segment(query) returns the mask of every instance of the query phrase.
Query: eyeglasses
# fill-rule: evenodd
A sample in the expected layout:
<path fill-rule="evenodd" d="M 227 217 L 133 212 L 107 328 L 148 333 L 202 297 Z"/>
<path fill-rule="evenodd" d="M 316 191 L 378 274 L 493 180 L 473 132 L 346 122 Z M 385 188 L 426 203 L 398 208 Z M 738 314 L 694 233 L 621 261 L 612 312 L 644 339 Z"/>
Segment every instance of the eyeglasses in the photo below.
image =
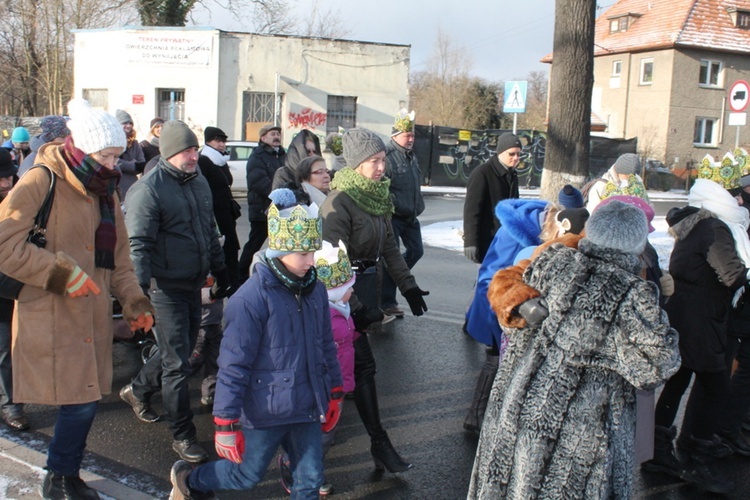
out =
<path fill-rule="evenodd" d="M 326 169 L 323 169 L 319 170 L 313 171 L 312 170 L 311 175 L 319 175 L 328 174 L 328 172 Z"/>
<path fill-rule="evenodd" d="M 312 150 L 308 149 L 306 149 L 307 155 L 310 156 L 317 154 L 317 151 L 313 149 Z"/>
<path fill-rule="evenodd" d="M 512 152 L 510 153 L 506 153 L 511 157 L 520 157 L 521 153 L 519 152 Z"/>

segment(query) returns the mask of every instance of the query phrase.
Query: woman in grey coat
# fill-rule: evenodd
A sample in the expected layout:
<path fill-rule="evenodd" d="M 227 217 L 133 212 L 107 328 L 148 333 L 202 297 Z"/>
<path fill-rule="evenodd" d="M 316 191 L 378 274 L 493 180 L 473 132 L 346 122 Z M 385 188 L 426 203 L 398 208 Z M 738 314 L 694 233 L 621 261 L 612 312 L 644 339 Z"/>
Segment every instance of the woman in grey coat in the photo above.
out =
<path fill-rule="evenodd" d="M 586 225 L 586 235 L 576 250 L 556 244 L 542 251 L 524 272 L 524 282 L 540 291 L 550 313 L 540 324 L 518 329 L 505 329 L 510 342 L 494 384 L 482 429 L 467 498 L 628 498 L 632 495 L 635 416 L 635 390 L 657 387 L 677 371 L 680 362 L 676 332 L 670 328 L 665 314 L 659 307 L 656 286 L 639 278 L 640 266 L 638 256 L 645 246 L 648 229 L 644 213 L 632 206 L 616 201 L 595 211 Z"/>

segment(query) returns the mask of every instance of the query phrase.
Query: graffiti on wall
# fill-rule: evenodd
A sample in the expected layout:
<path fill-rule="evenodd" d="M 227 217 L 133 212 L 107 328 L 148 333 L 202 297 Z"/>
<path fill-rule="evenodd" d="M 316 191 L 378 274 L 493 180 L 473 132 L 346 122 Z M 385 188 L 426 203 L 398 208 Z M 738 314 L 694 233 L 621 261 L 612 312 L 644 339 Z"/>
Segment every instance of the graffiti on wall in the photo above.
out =
<path fill-rule="evenodd" d="M 292 128 L 299 128 L 314 129 L 325 125 L 327 120 L 327 113 L 316 111 L 308 107 L 296 109 L 292 108 L 288 115 L 289 126 Z"/>
<path fill-rule="evenodd" d="M 450 181 L 459 185 L 465 185 L 472 170 L 490 159 L 495 153 L 497 137 L 504 131 L 475 131 L 447 129 L 438 132 L 438 172 L 433 171 L 431 177 L 437 176 Z M 522 149 L 521 162 L 517 168 L 520 185 L 530 187 L 539 185 L 543 168 L 545 155 L 546 133 L 532 130 L 523 130 L 516 132 L 523 145 Z"/>

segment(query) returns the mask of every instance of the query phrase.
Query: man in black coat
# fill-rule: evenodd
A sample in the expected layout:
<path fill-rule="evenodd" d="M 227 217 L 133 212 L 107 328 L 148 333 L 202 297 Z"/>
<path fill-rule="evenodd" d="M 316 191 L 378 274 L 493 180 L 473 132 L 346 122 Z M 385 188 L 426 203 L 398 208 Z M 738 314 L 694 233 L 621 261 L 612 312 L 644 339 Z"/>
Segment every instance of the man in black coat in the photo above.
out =
<path fill-rule="evenodd" d="M 254 149 L 248 160 L 246 169 L 247 175 L 247 186 L 248 216 L 251 227 L 249 238 L 243 249 L 239 262 L 239 273 L 241 282 L 246 280 L 249 276 L 249 270 L 253 256 L 263 245 L 268 233 L 267 218 L 266 211 L 270 203 L 268 196 L 272 189 L 272 182 L 276 171 L 284 165 L 286 153 L 281 144 L 281 128 L 273 125 L 266 125 L 259 130 L 259 146 Z"/>
<path fill-rule="evenodd" d="M 208 182 L 213 198 L 213 211 L 220 233 L 224 237 L 223 248 L 227 268 L 233 290 L 239 285 L 238 260 L 238 254 L 240 246 L 236 231 L 236 220 L 240 215 L 240 207 L 233 199 L 231 189 L 233 179 L 227 163 L 229 156 L 226 150 L 227 135 L 220 129 L 216 127 L 206 127 L 204 131 L 204 144 L 198 163 L 201 172 Z"/>
<path fill-rule="evenodd" d="M 519 197 L 519 192 L 517 174 L 515 169 L 520 161 L 522 146 L 518 136 L 507 131 L 498 137 L 496 152 L 489 160 L 472 171 L 467 183 L 463 225 L 464 233 L 464 252 L 467 258 L 477 263 L 482 263 L 496 232 L 500 227 L 500 222 L 494 215 L 494 209 L 498 202 L 505 199 Z"/>

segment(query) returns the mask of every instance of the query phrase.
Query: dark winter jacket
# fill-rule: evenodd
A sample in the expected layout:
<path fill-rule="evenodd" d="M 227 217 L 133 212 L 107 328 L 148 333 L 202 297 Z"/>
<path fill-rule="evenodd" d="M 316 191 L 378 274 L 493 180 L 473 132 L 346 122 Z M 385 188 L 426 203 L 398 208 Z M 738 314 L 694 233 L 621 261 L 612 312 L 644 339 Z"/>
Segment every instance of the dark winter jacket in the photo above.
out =
<path fill-rule="evenodd" d="M 493 385 L 479 442 L 468 495 L 469 499 L 563 498 L 596 499 L 631 497 L 633 492 L 633 462 L 636 389 L 652 389 L 670 378 L 680 367 L 677 333 L 670 327 L 665 314 L 658 305 L 656 286 L 634 275 L 640 270 L 639 257 L 596 246 L 584 238 L 579 244 L 579 251 L 556 244 L 543 251 L 524 272 L 524 282 L 540 291 L 547 301 L 550 315 L 539 326 L 506 330 L 509 343 Z"/>
<path fill-rule="evenodd" d="M 213 411 L 214 416 L 230 419 L 240 418 L 242 425 L 253 429 L 295 423 L 323 422 L 332 388 L 343 385 L 332 334 L 327 293 L 323 284 L 318 281 L 310 294 L 297 296 L 279 281 L 262 256 L 258 259 L 253 264 L 251 278 L 229 299 L 225 312 L 225 328 L 218 361 L 219 369 Z"/>
<path fill-rule="evenodd" d="M 235 251 L 240 248 L 239 241 L 236 232 L 236 223 L 235 210 L 233 206 L 235 204 L 231 190 L 232 177 L 228 166 L 226 165 L 220 167 L 213 163 L 207 156 L 201 155 L 198 162 L 201 173 L 207 180 L 211 191 L 213 203 L 213 210 L 220 233 L 225 236 L 224 248 Z"/>
<path fill-rule="evenodd" d="M 425 206 L 421 191 L 422 176 L 416 156 L 413 152 L 404 148 L 391 139 L 386 147 L 386 177 L 391 179 L 390 191 L 392 196 L 395 210 L 393 217 L 401 218 L 411 223 L 424 211 Z"/>
<path fill-rule="evenodd" d="M 284 165 L 275 172 L 272 185 L 272 190 L 292 184 L 299 185 L 297 178 L 297 167 L 301 161 L 307 157 L 306 142 L 310 139 L 315 145 L 316 155 L 321 156 L 321 152 L 319 138 L 313 133 L 306 129 L 304 129 L 294 137 L 287 150 Z"/>
<path fill-rule="evenodd" d="M 261 142 L 253 151 L 248 159 L 246 167 L 248 214 L 249 221 L 262 221 L 267 219 L 266 211 L 271 202 L 268 196 L 272 190 L 272 182 L 275 173 L 284 163 L 286 153 L 281 146 L 277 152 L 270 146 Z"/>
<path fill-rule="evenodd" d="M 726 369 L 725 354 L 728 316 L 734 292 L 746 282 L 747 270 L 736 251 L 733 237 L 726 224 L 704 209 L 686 207 L 671 210 L 666 217 L 676 241 L 670 259 L 669 271 L 675 282 L 675 292 L 665 306 L 672 325 L 680 334 L 680 348 L 684 366 L 692 370 L 703 372 L 716 372 Z"/>
<path fill-rule="evenodd" d="M 395 242 L 390 219 L 385 216 L 374 216 L 359 208 L 351 197 L 342 191 L 335 190 L 325 199 L 320 211 L 323 221 L 323 239 L 337 246 L 342 241 L 352 262 L 359 261 L 377 261 L 382 258 L 388 267 L 388 271 L 402 293 L 417 286 L 415 279 L 406 265 L 399 249 Z"/>
<path fill-rule="evenodd" d="M 120 156 L 116 166 L 122 171 L 122 176 L 119 184 L 119 188 L 121 192 L 121 199 L 125 200 L 127 193 L 132 185 L 138 180 L 137 175 L 143 172 L 146 162 L 140 144 L 134 141 L 130 144 Z"/>
<path fill-rule="evenodd" d="M 142 149 L 145 161 L 147 163 L 153 158 L 160 155 L 159 144 L 159 137 L 153 137 L 150 141 L 144 140 L 139 143 Z"/>
<path fill-rule="evenodd" d="M 515 169 L 508 169 L 500 163 L 497 155 L 493 155 L 489 160 L 472 171 L 467 182 L 466 195 L 463 217 L 464 247 L 476 247 L 478 261 L 482 262 L 495 234 L 500 227 L 500 222 L 494 215 L 494 209 L 501 200 L 519 197 L 518 179 Z"/>
<path fill-rule="evenodd" d="M 207 181 L 200 173 L 188 174 L 177 169 L 161 157 L 159 164 L 132 187 L 127 197 L 125 219 L 130 241 L 130 252 L 139 284 L 147 290 L 153 277 L 159 289 L 200 290 L 209 271 L 215 274 L 225 268 L 225 262 L 214 217 L 211 192 Z"/>
<path fill-rule="evenodd" d="M 745 283 L 745 289 L 742 295 L 733 309 L 732 309 L 728 323 L 728 334 L 737 337 L 745 338 L 750 337 L 750 285 Z M 748 233 L 750 237 L 750 229 Z"/>
<path fill-rule="evenodd" d="M 488 286 L 496 272 L 513 264 L 516 256 L 523 248 L 540 244 L 539 235 L 541 231 L 540 216 L 547 206 L 547 202 L 540 200 L 507 199 L 498 203 L 495 209 L 496 216 L 502 223 L 480 267 L 476 283 L 474 298 L 466 314 L 466 331 L 476 340 L 488 345 L 500 346 L 502 331 L 498 323 L 495 313 L 491 310 L 487 297 Z"/>

